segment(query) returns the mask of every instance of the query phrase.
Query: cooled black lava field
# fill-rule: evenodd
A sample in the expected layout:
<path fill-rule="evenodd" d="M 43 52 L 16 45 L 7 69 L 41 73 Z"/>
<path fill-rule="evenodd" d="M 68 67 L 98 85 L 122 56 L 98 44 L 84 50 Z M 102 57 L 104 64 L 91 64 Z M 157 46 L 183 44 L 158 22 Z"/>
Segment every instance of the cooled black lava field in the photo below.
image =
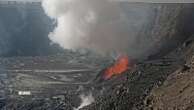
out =
<path fill-rule="evenodd" d="M 52 44 L 47 35 L 54 27 L 53 21 L 46 16 L 39 3 L 35 4 L 9 5 L 5 6 L 0 3 L 0 32 L 2 36 L 0 39 L 0 110 L 192 110 L 194 106 L 193 78 L 194 42 L 193 38 L 194 34 L 194 4 L 127 4 L 123 1 L 121 5 L 134 9 L 140 8 L 146 11 L 150 11 L 149 16 L 147 15 L 150 21 L 145 23 L 137 34 L 139 45 L 132 45 L 133 49 L 138 53 L 141 48 L 146 45 L 141 44 L 146 38 L 153 42 L 149 49 L 144 50 L 145 55 L 139 56 L 135 61 L 135 67 L 107 80 L 102 79 L 105 69 L 113 64 L 115 59 L 114 55 L 100 55 L 90 51 L 81 50 L 77 51 L 62 49 L 56 44 Z M 141 16 L 128 17 L 136 21 L 141 20 Z M 130 10 L 126 9 L 128 13 L 141 12 L 142 11 Z"/>

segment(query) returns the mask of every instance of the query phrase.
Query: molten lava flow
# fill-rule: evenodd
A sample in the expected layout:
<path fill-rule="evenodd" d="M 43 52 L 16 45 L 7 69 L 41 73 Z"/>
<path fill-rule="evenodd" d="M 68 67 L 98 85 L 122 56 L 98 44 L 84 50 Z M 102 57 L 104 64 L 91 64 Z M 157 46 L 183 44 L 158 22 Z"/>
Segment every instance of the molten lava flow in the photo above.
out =
<path fill-rule="evenodd" d="M 118 58 L 114 64 L 110 67 L 107 68 L 104 73 L 104 77 L 102 77 L 106 80 L 111 78 L 112 76 L 121 74 L 126 71 L 133 68 L 131 67 L 134 67 L 134 63 L 131 59 L 130 61 L 128 57 L 129 56 L 123 55 L 119 57 Z"/>

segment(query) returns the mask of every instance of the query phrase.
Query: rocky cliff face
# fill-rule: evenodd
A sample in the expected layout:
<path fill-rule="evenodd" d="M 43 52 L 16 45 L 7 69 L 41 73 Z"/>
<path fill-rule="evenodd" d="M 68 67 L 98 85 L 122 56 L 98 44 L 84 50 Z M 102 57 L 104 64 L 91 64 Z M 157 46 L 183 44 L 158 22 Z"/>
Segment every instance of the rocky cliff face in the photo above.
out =
<path fill-rule="evenodd" d="M 179 45 L 183 42 L 189 37 L 193 34 L 194 22 L 193 23 L 194 16 L 193 12 L 194 8 L 193 4 L 157 4 L 153 5 L 153 10 L 155 11 L 153 14 L 153 18 L 150 24 L 148 24 L 150 28 L 146 28 L 141 35 L 146 33 L 146 37 L 153 39 L 153 42 L 155 42 L 153 46 L 149 51 L 152 51 L 152 56 L 151 54 L 150 58 L 159 57 L 164 55 Z"/>
<path fill-rule="evenodd" d="M 129 45 L 129 50 L 131 55 L 142 55 L 143 58 L 147 57 L 151 58 L 155 58 L 160 57 L 168 52 L 185 40 L 189 36 L 193 33 L 191 29 L 192 29 L 194 25 L 193 21 L 194 17 L 192 4 L 131 4 L 123 2 L 121 4 L 124 10 L 129 13 L 128 17 L 130 26 L 129 27 L 129 31 L 130 35 L 136 35 L 137 41 Z M 8 6 L 4 4 L 0 4 L 0 31 L 1 35 L 0 42 L 0 55 L 9 56 L 28 56 L 43 55 L 51 53 L 59 52 L 60 49 L 56 46 L 50 45 L 50 41 L 48 37 L 49 32 L 53 30 L 54 25 L 52 20 L 47 17 L 44 12 L 40 5 L 24 4 L 12 6 Z"/>
<path fill-rule="evenodd" d="M 194 9 L 193 4 L 140 4 L 130 4 L 133 6 L 137 6 L 141 5 L 140 10 L 147 10 L 144 14 L 146 13 L 148 16 L 142 25 L 140 30 L 138 30 L 137 38 L 137 42 L 135 42 L 133 48 L 137 51 L 141 50 L 142 49 L 147 46 L 147 49 L 142 51 L 142 57 L 148 57 L 148 59 L 154 59 L 160 57 L 164 55 L 179 45 L 186 39 L 193 34 L 192 30 L 194 26 L 194 21 L 193 23 L 194 16 L 193 11 Z M 133 22 L 139 22 L 137 21 L 139 20 L 135 21 Z"/>
<path fill-rule="evenodd" d="M 122 83 L 118 83 L 113 86 L 107 91 L 105 95 L 98 97 L 94 103 L 87 107 L 82 110 L 99 110 L 97 109 L 106 110 L 156 110 L 160 109 L 163 110 L 172 109 L 189 110 L 193 109 L 193 91 L 192 87 L 193 81 L 193 62 L 193 31 L 192 33 L 193 25 L 193 12 L 194 4 L 156 4 L 152 6 L 155 11 L 153 18 L 148 27 L 143 30 L 140 35 L 146 35 L 147 38 L 151 38 L 155 44 L 151 50 L 153 54 L 149 57 L 153 61 L 143 61 L 142 65 L 138 65 L 135 72 L 127 72 L 125 76 L 119 78 L 114 82 L 118 82 L 122 80 Z M 188 42 L 184 40 L 189 39 Z M 178 46 L 180 48 L 174 48 Z M 162 56 L 162 58 L 158 58 Z"/>
<path fill-rule="evenodd" d="M 8 78 L 1 81 L 3 88 L 10 89 L 11 96 L 0 98 L 0 108 L 3 110 L 12 109 L 27 110 L 25 109 L 38 110 L 44 110 L 42 109 L 51 110 L 72 110 L 80 105 L 80 100 L 75 97 L 82 90 L 91 91 L 95 98 L 95 102 L 86 107 L 82 108 L 82 110 L 141 110 L 163 109 L 161 110 L 172 109 L 189 110 L 193 109 L 193 76 L 193 52 L 194 48 L 193 43 L 193 12 L 194 4 L 145 4 L 151 9 L 150 13 L 150 20 L 145 25 L 139 33 L 139 42 L 143 42 L 142 36 L 153 41 L 154 43 L 148 51 L 153 54 L 148 57 L 153 60 L 143 61 L 138 64 L 134 71 L 128 71 L 125 73 L 106 82 L 102 82 L 99 84 L 94 83 L 86 85 L 77 86 L 65 83 L 63 82 L 67 81 L 69 82 L 66 78 L 70 77 L 79 78 L 81 74 L 88 76 L 83 79 L 89 78 L 87 72 L 81 73 L 82 72 L 74 73 L 75 77 L 70 73 L 66 74 L 62 73 L 46 73 L 48 68 L 52 68 L 54 70 L 58 68 L 64 69 L 64 67 L 72 69 L 76 68 L 80 69 L 80 67 L 84 65 L 88 68 L 93 66 L 92 72 L 89 71 L 89 74 L 94 73 L 98 74 L 97 70 L 102 68 L 101 65 L 105 64 L 106 60 L 101 62 L 101 61 L 96 58 L 91 57 L 91 61 L 87 55 L 87 57 L 74 54 L 68 54 L 62 55 L 63 57 L 56 56 L 44 57 L 32 57 L 28 58 L 22 57 L 10 58 L 6 59 L 2 58 L 1 61 L 2 66 L 8 67 L 8 73 L 4 72 L 1 76 Z M 34 94 L 30 97 L 14 95 L 14 90 L 25 90 L 30 88 L 40 90 L 37 86 L 40 86 L 44 91 L 49 90 L 43 94 Z M 1 30 L 7 37 L 1 37 L 8 40 L 12 37 L 9 32 L 17 32 L 17 27 L 12 28 L 12 23 L 8 24 L 7 28 Z M 31 26 L 35 23 L 37 25 L 41 22 L 36 20 L 23 30 L 27 29 L 31 30 Z M 40 70 L 45 69 L 45 74 L 34 72 L 38 67 Z M 13 43 L 9 43 L 5 45 L 2 40 L 1 45 L 10 46 L 12 47 Z M 14 26 L 18 25 L 16 21 L 13 20 Z M 55 85 L 49 86 L 47 84 L 48 82 Z M 25 70 L 25 67 L 28 71 L 21 72 L 21 70 Z M 42 45 L 40 40 L 36 42 Z M 95 64 L 98 60 L 99 62 L 98 66 Z M 34 35 L 38 34 L 32 30 Z M 51 81 L 57 82 L 61 83 L 51 83 Z M 17 45 L 16 45 L 17 49 L 21 49 Z M 16 44 L 19 43 L 16 38 Z M 39 27 L 38 25 L 38 29 L 44 29 Z M 29 41 L 28 36 L 26 41 Z M 29 45 L 36 45 L 34 44 L 26 44 Z M 20 72 L 16 69 L 21 69 Z M 140 45 L 140 47 L 146 45 Z M 65 58 L 69 58 L 66 61 Z M 68 74 L 68 77 L 64 76 Z M 14 74 L 13 72 L 18 72 Z M 74 64 L 76 65 L 69 65 Z"/>

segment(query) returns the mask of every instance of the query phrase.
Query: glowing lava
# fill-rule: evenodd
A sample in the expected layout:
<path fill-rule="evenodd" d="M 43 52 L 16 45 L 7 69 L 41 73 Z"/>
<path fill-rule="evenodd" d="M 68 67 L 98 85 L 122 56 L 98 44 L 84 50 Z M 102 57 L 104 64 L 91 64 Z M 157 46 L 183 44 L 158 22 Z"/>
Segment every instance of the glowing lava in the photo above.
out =
<path fill-rule="evenodd" d="M 120 56 L 119 56 L 115 63 L 110 67 L 107 68 L 104 73 L 104 77 L 102 77 L 106 80 L 109 79 L 113 76 L 115 75 L 119 75 L 128 70 L 129 70 L 133 68 L 135 64 L 134 63 L 131 59 L 130 61 L 127 55 L 122 55 Z"/>

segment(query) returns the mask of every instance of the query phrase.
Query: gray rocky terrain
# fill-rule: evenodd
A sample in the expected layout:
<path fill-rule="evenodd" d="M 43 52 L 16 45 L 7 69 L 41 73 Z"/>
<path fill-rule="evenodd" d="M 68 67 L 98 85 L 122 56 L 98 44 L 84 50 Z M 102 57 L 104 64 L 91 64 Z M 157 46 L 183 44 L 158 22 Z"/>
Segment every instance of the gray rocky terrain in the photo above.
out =
<path fill-rule="evenodd" d="M 48 27 L 50 28 L 45 32 L 33 33 L 35 37 L 42 36 L 41 39 L 48 42 L 42 43 L 33 36 L 34 39 L 26 38 L 20 33 L 27 32 L 25 35 L 30 35 L 28 29 L 30 30 L 28 24 L 22 24 L 22 26 L 27 27 L 20 30 L 21 32 L 17 31 L 15 27 L 11 26 L 17 21 L 11 20 L 13 23 L 7 24 L 1 21 L 6 21 L 6 16 L 0 16 L 0 24 L 5 25 L 6 28 L 0 29 L 0 33 L 5 33 L 0 41 L 2 55 L 0 59 L 0 110 L 75 110 L 79 109 L 84 110 L 163 110 L 192 110 L 194 105 L 193 100 L 193 54 L 194 44 L 193 40 L 194 12 L 193 14 L 194 4 L 145 4 L 152 10 L 150 14 L 150 21 L 142 29 L 139 33 L 139 43 L 143 35 L 146 38 L 150 39 L 154 42 L 147 51 L 146 59 L 136 59 L 136 67 L 123 73 L 122 75 L 115 76 L 109 80 L 101 80 L 101 75 L 103 74 L 103 70 L 109 66 L 115 61 L 109 56 L 103 56 L 97 55 L 91 52 L 76 52 L 68 50 L 62 53 L 60 48 L 55 46 L 50 50 L 49 40 L 46 35 L 53 26 L 49 27 L 47 23 L 38 26 L 38 30 Z M 36 48 L 33 51 L 33 55 L 30 54 L 27 47 L 33 47 L 39 44 L 47 49 L 47 51 L 40 51 L 46 49 Z M 18 39 L 10 40 L 11 37 L 25 38 L 24 40 L 28 45 L 14 45 L 14 43 L 18 44 L 22 43 Z M 32 21 L 35 27 L 37 19 L 41 18 L 43 19 L 45 15 L 40 14 L 38 18 Z M 0 12 L 2 15 L 4 8 L 0 6 Z M 28 15 L 26 16 L 37 17 L 37 11 L 35 15 Z M 140 48 L 145 45 L 140 45 L 140 47 L 134 47 L 136 48 Z M 17 20 L 21 20 L 20 15 Z M 42 20 L 49 22 L 49 18 L 46 20 Z M 9 35 L 14 32 L 17 34 Z M 10 48 L 3 48 L 11 46 Z M 49 53 L 56 53 L 54 54 L 47 54 Z M 11 19 L 14 17 L 8 17 Z M 2 41 L 8 41 L 6 43 Z"/>

